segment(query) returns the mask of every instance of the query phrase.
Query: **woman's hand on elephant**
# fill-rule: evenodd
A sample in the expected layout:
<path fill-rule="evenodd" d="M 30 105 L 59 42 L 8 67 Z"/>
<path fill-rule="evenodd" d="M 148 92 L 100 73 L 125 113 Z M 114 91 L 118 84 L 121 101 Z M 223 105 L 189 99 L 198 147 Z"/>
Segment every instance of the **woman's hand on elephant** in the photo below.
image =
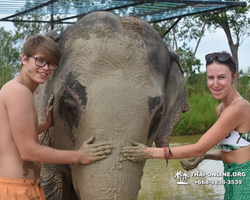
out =
<path fill-rule="evenodd" d="M 187 171 L 195 169 L 204 159 L 204 155 L 200 157 L 194 157 L 183 160 L 180 161 L 181 164 L 184 170 L 185 169 Z"/>
<path fill-rule="evenodd" d="M 97 161 L 104 159 L 108 156 L 107 155 L 111 154 L 112 147 L 109 143 L 105 142 L 97 144 L 91 144 L 94 142 L 95 138 L 93 135 L 91 138 L 84 142 L 80 149 L 79 148 L 78 162 L 81 164 L 90 164 Z"/>
<path fill-rule="evenodd" d="M 126 159 L 136 163 L 136 162 L 140 162 L 145 160 L 148 159 L 152 159 L 153 157 L 153 151 L 147 146 L 143 144 L 133 141 L 131 141 L 131 142 L 133 146 L 129 147 L 123 147 L 121 151 L 122 154 L 125 159 L 126 157 Z"/>

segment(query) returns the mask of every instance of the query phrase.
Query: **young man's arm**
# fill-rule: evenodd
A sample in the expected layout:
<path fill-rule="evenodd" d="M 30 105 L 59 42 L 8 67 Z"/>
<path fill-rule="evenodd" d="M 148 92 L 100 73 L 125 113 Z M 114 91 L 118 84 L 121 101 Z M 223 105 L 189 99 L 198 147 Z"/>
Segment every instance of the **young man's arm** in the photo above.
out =
<path fill-rule="evenodd" d="M 35 126 L 37 118 L 34 106 L 33 96 L 30 90 L 23 85 L 17 83 L 14 87 L 10 88 L 6 93 L 5 98 L 5 102 L 9 118 L 10 126 L 13 138 L 22 159 L 26 161 L 41 162 L 47 163 L 70 164 L 74 163 L 89 164 L 98 160 L 106 158 L 107 154 L 111 153 L 111 146 L 105 143 L 99 145 L 95 144 L 90 144 L 94 141 L 94 137 L 90 139 L 82 145 L 81 149 L 77 151 L 70 151 L 58 150 L 45 146 L 39 144 L 38 141 L 37 131 Z M 103 148 L 98 148 L 101 146 Z"/>

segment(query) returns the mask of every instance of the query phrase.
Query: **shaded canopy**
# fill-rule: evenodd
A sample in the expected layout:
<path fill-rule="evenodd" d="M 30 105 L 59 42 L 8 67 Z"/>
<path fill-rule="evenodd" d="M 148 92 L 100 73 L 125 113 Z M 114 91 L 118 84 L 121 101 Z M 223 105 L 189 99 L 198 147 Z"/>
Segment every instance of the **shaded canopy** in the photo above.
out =
<path fill-rule="evenodd" d="M 95 11 L 109 11 L 121 17 L 126 16 L 134 16 L 149 22 L 150 23 L 154 23 L 177 18 L 175 25 L 183 17 L 212 11 L 229 9 L 241 6 L 242 7 L 246 7 L 246 2 L 240 1 L 209 0 L 159 0 L 161 1 L 153 0 L 77 0 L 29 0 L 31 1 L 23 0 L 0 0 L 0 13 L 8 16 L 0 18 L 0 21 L 19 22 L 51 23 L 53 28 L 53 24 L 74 24 L 78 18 Z M 37 14 L 46 16 L 50 16 L 37 21 L 32 17 L 28 16 Z"/>

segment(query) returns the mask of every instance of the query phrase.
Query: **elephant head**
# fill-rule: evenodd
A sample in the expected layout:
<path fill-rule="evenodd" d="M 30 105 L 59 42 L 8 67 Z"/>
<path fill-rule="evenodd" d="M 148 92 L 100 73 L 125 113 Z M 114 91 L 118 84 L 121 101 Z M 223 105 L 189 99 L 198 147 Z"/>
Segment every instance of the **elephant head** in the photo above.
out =
<path fill-rule="evenodd" d="M 177 55 L 170 52 L 158 33 L 146 22 L 133 17 L 120 18 L 108 12 L 95 12 L 85 16 L 79 21 L 62 33 L 57 42 L 62 52 L 62 58 L 58 68 L 51 78 L 36 90 L 38 115 L 42 116 L 41 111 L 45 110 L 46 103 L 50 95 L 54 95 L 53 113 L 54 125 L 43 138 L 43 144 L 59 149 L 70 150 L 78 150 L 83 142 L 94 135 L 96 139 L 94 142 L 107 141 L 113 144 L 114 148 L 111 155 L 105 159 L 89 165 L 59 165 L 43 164 L 42 169 L 43 186 L 48 200 L 57 199 L 107 200 L 117 199 L 121 200 L 136 199 L 140 188 L 140 183 L 143 172 L 144 163 L 134 163 L 124 160 L 120 152 L 122 147 L 131 145 L 131 140 L 151 146 L 155 140 L 157 146 L 167 146 L 174 126 L 180 117 L 181 113 L 188 110 L 187 90 Z"/>

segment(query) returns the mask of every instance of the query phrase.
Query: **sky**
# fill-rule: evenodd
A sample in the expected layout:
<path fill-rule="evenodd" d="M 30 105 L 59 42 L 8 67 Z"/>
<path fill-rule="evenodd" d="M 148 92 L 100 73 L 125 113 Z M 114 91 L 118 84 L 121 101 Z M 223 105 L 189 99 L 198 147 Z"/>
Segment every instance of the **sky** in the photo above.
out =
<path fill-rule="evenodd" d="M 196 54 L 196 58 L 200 59 L 202 63 L 201 71 L 205 71 L 205 61 L 204 56 L 209 53 L 224 51 L 231 53 L 227 40 L 226 36 L 223 30 L 218 28 L 217 32 L 213 33 L 206 32 L 204 37 L 202 39 L 199 46 Z M 247 38 L 240 46 L 238 51 L 239 63 L 239 70 L 243 70 L 245 73 L 250 66 L 250 53 L 249 55 L 250 47 L 250 38 Z M 3 28 L 7 31 L 15 29 L 12 22 L 1 22 L 0 20 L 0 27 L 5 27 Z M 191 45 L 193 49 L 195 48 L 195 44 Z M 0 19 L 5 16 L 0 14 Z"/>
<path fill-rule="evenodd" d="M 203 64 L 202 71 L 205 71 L 205 60 L 204 56 L 209 53 L 224 51 L 224 50 L 230 53 L 231 54 L 226 35 L 225 34 L 223 29 L 218 29 L 217 32 L 213 33 L 206 32 L 204 37 L 202 39 L 197 51 L 196 56 L 198 58 L 202 61 Z M 250 38 L 247 38 L 239 47 L 238 52 L 239 70 L 243 70 L 245 73 L 247 70 L 250 66 Z"/>

